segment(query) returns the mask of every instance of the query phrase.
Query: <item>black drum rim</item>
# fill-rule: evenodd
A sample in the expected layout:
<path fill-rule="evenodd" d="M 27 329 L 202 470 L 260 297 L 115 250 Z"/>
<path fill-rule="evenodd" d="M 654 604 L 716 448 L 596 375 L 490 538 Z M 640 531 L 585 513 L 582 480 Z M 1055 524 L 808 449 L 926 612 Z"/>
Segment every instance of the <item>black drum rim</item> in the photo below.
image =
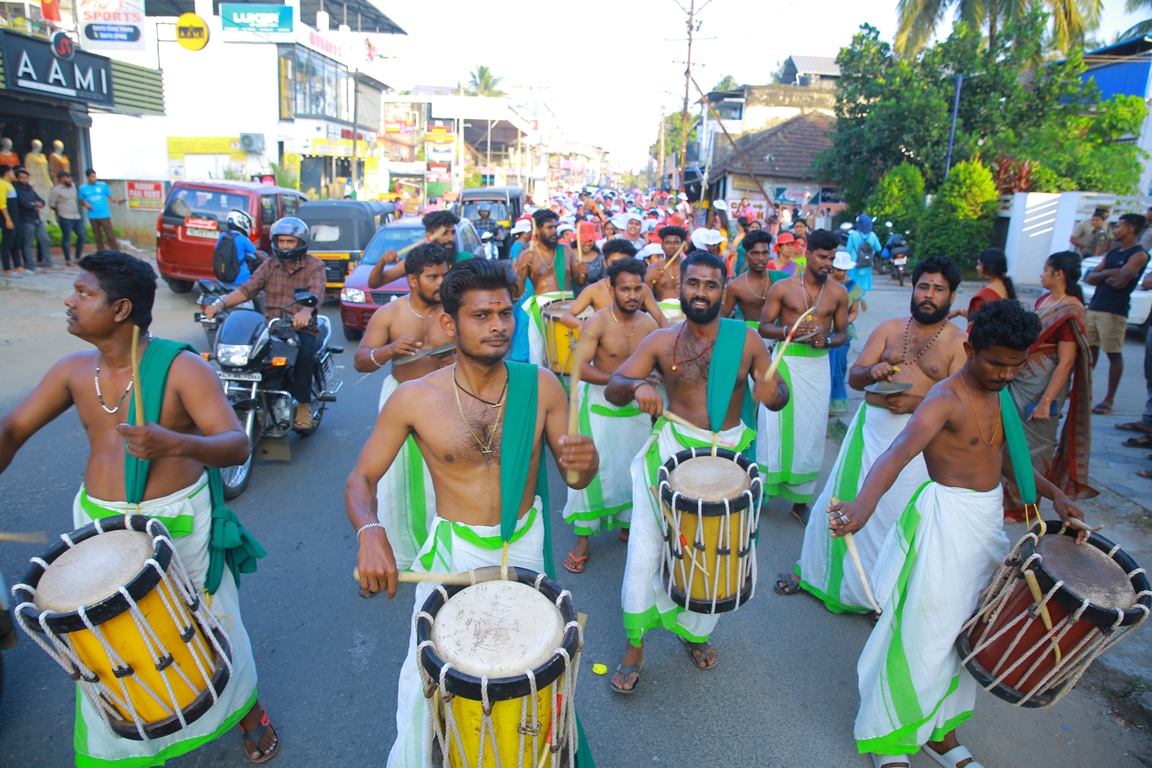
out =
<path fill-rule="evenodd" d="M 668 459 L 658 470 L 657 481 L 662 502 L 682 513 L 699 514 L 705 516 L 720 516 L 749 509 L 754 502 L 759 504 L 762 494 L 762 482 L 757 482 L 760 478 L 758 465 L 740 453 L 727 448 L 692 447 L 678 452 Z M 673 491 L 668 481 L 671 471 L 690 459 L 713 456 L 730 460 L 747 473 L 750 483 L 749 489 L 726 501 L 701 501 L 687 496 L 682 493 Z"/>
<path fill-rule="evenodd" d="M 1025 701 L 1027 694 L 1002 682 L 995 684 L 996 676 L 984 668 L 974 655 L 963 664 L 968 671 L 980 686 L 998 698 L 1011 704 L 1029 708 L 1044 708 L 1052 702 L 1064 685 L 1038 693 Z M 955 641 L 954 646 L 961 659 L 967 659 L 973 652 L 969 634 L 962 631 Z"/>
<path fill-rule="evenodd" d="M 1102 628 L 1111 628 L 1117 621 L 1117 609 L 1106 609 L 1090 603 L 1081 617 Z M 1084 599 L 1063 584 L 1050 598 L 1070 613 L 1079 612 Z M 1139 605 L 1152 610 L 1152 597 L 1143 594 L 1133 606 L 1123 611 L 1120 627 L 1130 626 L 1143 618 L 1146 612 Z M 1042 556 L 1029 567 L 1035 574 L 1040 588 L 1045 594 L 1053 588 L 1058 580 L 1044 565 Z M 1127 574 L 1139 568 L 1135 560 L 1122 549 L 1117 548 L 1111 559 Z M 1046 535 L 1060 535 L 1076 537 L 1079 531 L 1056 520 L 1043 522 L 1047 530 Z M 1115 543 L 1093 531 L 1083 546 L 1090 545 L 1107 554 L 1116 547 Z M 1128 579 L 1136 593 L 1152 589 L 1146 574 L 1138 573 Z M 1021 543 L 1020 552 L 1022 562 L 1026 562 L 1036 551 L 1034 540 L 1030 538 Z M 1037 524 L 1029 532 L 1038 536 L 1041 532 L 1041 524 Z"/>
<path fill-rule="evenodd" d="M 153 538 L 153 558 L 164 573 L 168 572 L 173 553 L 167 530 L 159 520 L 140 515 L 131 515 L 126 524 L 124 516 L 119 515 L 96 520 L 69 534 L 74 546 L 70 546 L 61 538 L 38 557 L 49 565 L 66 552 L 86 541 L 102 534 L 120 530 L 130 530 L 149 535 Z M 43 633 L 40 618 L 44 611 L 36 610 L 34 592 L 47 569 L 33 561 L 20 583 L 13 588 L 13 595 L 19 603 L 26 603 L 19 610 L 26 621 L 25 625 Z M 102 624 L 129 610 L 132 606 L 118 590 L 100 601 L 84 607 L 87 618 L 94 625 Z M 153 567 L 144 567 L 124 588 L 134 603 L 140 601 L 157 587 L 163 577 Z M 89 629 L 77 610 L 66 613 L 58 613 L 45 617 L 44 622 L 53 633 L 60 635 Z"/>
<path fill-rule="evenodd" d="M 569 593 L 556 605 L 564 588 L 543 574 L 524 568 L 508 566 L 509 580 L 535 588 L 538 577 L 540 581 L 538 591 L 560 610 L 565 627 L 560 645 L 568 653 L 568 660 L 555 651 L 548 660 L 532 670 L 537 692 L 557 681 L 570 666 L 574 666 L 581 643 L 579 628 L 574 625 L 578 618 Z M 437 654 L 431 642 L 431 631 L 433 620 L 448 599 L 472 584 L 458 585 L 438 585 L 424 602 L 416 622 L 416 638 L 421 666 L 438 686 L 445 663 Z M 498 678 L 489 677 L 487 681 L 487 696 L 490 703 L 527 697 L 532 694 L 532 685 L 527 675 L 520 675 Z M 444 685 L 449 693 L 478 702 L 483 700 L 482 678 L 462 673 L 453 666 L 444 677 Z M 499 572 L 498 565 L 481 570 Z M 477 578 L 477 583 L 499 579 Z M 425 641 L 430 644 L 420 648 Z"/>
<path fill-rule="evenodd" d="M 687 598 L 684 592 L 672 582 L 668 591 L 669 596 L 676 605 L 691 613 L 708 614 L 717 614 L 735 611 L 751 599 L 754 586 L 750 572 L 746 578 L 743 587 L 733 595 L 716 601 L 714 607 L 712 601 Z M 666 584 L 670 583 L 669 576 L 665 567 L 663 580 Z"/>

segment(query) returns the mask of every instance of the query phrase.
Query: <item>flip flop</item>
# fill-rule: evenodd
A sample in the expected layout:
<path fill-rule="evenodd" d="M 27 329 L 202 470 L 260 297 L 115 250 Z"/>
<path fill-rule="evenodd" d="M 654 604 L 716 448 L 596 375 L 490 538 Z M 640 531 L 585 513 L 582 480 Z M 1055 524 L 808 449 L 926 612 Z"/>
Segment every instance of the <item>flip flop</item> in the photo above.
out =
<path fill-rule="evenodd" d="M 255 764 L 260 764 L 270 761 L 278 754 L 281 743 L 278 738 L 278 734 L 270 722 L 266 710 L 262 710 L 261 724 L 251 731 L 246 731 L 241 724 L 240 728 L 245 742 L 253 745 L 256 751 L 260 753 L 259 757 L 253 758 L 249 749 L 245 745 L 244 752 L 249 761 Z M 264 734 L 271 727 L 276 741 L 270 752 L 264 752 L 259 746 Z"/>
<path fill-rule="evenodd" d="M 788 596 L 796 594 L 802 590 L 799 581 L 795 579 L 794 575 L 784 572 L 779 572 L 773 587 L 774 592 L 781 595 Z"/>
<path fill-rule="evenodd" d="M 1137 448 L 1142 448 L 1146 449 L 1152 447 L 1152 435 L 1143 435 L 1139 437 L 1131 437 L 1124 440 L 1122 445 L 1126 447 Z"/>
<path fill-rule="evenodd" d="M 626 684 L 630 675 L 635 674 L 636 676 L 631 688 L 621 688 L 615 685 L 609 680 L 610 687 L 617 693 L 623 695 L 629 695 L 635 692 L 638 687 L 640 680 L 640 673 L 644 665 L 642 663 L 638 665 L 618 665 L 616 671 L 623 674 Z"/>
<path fill-rule="evenodd" d="M 894 766 L 902 764 L 906 766 L 910 766 L 910 758 L 906 755 L 899 755 L 895 756 L 887 755 L 882 755 L 871 753 L 874 768 L 884 768 L 884 766 Z"/>
<path fill-rule="evenodd" d="M 1129 422 L 1113 425 L 1116 429 L 1124 431 L 1140 432 L 1146 434 L 1152 434 L 1152 425 L 1148 425 L 1142 422 Z"/>
<path fill-rule="evenodd" d="M 715 668 L 718 663 L 718 656 L 710 665 L 704 666 L 700 666 L 701 662 L 707 662 L 707 651 L 712 649 L 711 645 L 708 641 L 700 642 L 695 642 L 689 641 L 682 637 L 678 636 L 679 640 L 686 649 L 688 654 L 694 665 L 701 670 L 709 670 Z M 698 659 L 695 652 L 701 653 Z"/>
<path fill-rule="evenodd" d="M 1111 414 L 1114 409 L 1114 406 L 1106 406 L 1102 404 L 1098 404 L 1091 409 L 1091 413 L 1098 415 L 1107 415 Z"/>
<path fill-rule="evenodd" d="M 1152 470 L 1141 470 L 1137 472 L 1136 471 L 1136 475 L 1142 478 L 1152 480 Z"/>
<path fill-rule="evenodd" d="M 956 747 L 943 754 L 939 754 L 929 746 L 926 743 L 922 748 L 933 760 L 945 768 L 956 768 L 956 765 L 964 760 L 969 759 L 973 757 L 970 751 L 962 745 Z M 984 768 L 981 764 L 973 759 L 967 764 L 967 768 Z"/>
<path fill-rule="evenodd" d="M 802 525 L 807 526 L 811 511 L 810 507 L 806 505 L 803 513 L 798 512 L 794 506 L 790 512 L 791 516 L 798 520 Z"/>
<path fill-rule="evenodd" d="M 586 562 L 589 556 L 587 552 L 583 557 L 576 557 L 573 552 L 569 552 L 563 565 L 566 570 L 574 574 L 579 574 L 583 573 L 586 567 Z M 572 565 L 568 565 L 571 561 Z"/>

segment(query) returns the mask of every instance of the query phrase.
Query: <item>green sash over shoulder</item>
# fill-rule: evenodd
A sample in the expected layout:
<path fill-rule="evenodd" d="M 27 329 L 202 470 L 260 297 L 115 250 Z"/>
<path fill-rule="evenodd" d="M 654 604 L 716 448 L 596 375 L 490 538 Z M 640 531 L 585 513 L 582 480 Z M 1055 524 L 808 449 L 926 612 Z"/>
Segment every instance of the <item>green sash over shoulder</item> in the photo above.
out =
<path fill-rule="evenodd" d="M 223 490 L 219 469 L 208 467 L 207 470 L 212 507 L 209 549 L 210 560 L 205 585 L 209 594 L 216 594 L 226 564 L 239 588 L 240 574 L 256 572 L 256 559 L 266 556 L 266 551 L 244 528 L 233 511 L 224 505 Z M 170 365 L 181 351 L 187 350 L 195 354 L 195 350 L 191 345 L 170 340 L 153 338 L 146 347 L 140 363 L 139 393 L 144 403 L 144 422 L 159 423 Z M 151 461 L 125 455 L 125 499 L 130 504 L 138 504 L 143 501 Z M 129 402 L 128 423 L 135 424 L 135 397 Z"/>
<path fill-rule="evenodd" d="M 1028 505 L 1036 505 L 1038 498 L 1030 453 L 1022 423 L 1018 411 L 1009 391 L 1006 387 L 1000 393 L 1001 414 L 1010 461 L 1021 500 Z"/>
<path fill-rule="evenodd" d="M 711 432 L 721 432 L 724 427 L 724 422 L 735 386 L 742 358 L 747 327 L 744 323 L 736 320 L 726 318 L 720 320 L 719 330 L 710 361 L 706 400 Z"/>
<path fill-rule="evenodd" d="M 567 290 L 567 272 L 564 254 L 564 244 L 558 244 L 554 256 L 554 261 L 553 265 L 557 283 L 557 290 L 562 292 Z"/>

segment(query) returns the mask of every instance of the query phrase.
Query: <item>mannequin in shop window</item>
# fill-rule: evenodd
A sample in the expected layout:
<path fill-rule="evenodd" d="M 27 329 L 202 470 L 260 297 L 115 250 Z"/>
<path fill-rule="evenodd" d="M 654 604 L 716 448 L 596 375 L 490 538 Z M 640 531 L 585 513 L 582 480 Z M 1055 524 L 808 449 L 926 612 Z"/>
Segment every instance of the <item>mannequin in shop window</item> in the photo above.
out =
<path fill-rule="evenodd" d="M 13 143 L 11 138 L 5 138 L 0 139 L 0 165 L 7 165 L 14 169 L 20 165 L 19 156 L 13 150 Z"/>
<path fill-rule="evenodd" d="M 53 186 L 48 167 L 48 160 L 42 151 L 42 142 L 38 140 L 31 140 L 31 151 L 26 154 L 23 165 L 28 171 L 32 187 L 42 199 L 46 200 Z"/>
<path fill-rule="evenodd" d="M 70 174 L 70 160 L 64 152 L 64 144 L 60 139 L 53 141 L 53 151 L 48 160 L 49 172 L 53 185 L 60 184 L 59 174 L 66 173 Z"/>

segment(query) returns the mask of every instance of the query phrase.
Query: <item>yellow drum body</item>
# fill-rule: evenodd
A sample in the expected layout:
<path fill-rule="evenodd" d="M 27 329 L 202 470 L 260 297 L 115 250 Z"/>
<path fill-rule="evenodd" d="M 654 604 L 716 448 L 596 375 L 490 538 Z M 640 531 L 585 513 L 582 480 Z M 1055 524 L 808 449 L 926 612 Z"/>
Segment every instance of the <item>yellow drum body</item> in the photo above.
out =
<path fill-rule="evenodd" d="M 416 624 L 420 667 L 429 701 L 435 744 L 446 766 L 458 768 L 494 765 L 569 766 L 575 745 L 568 742 L 575 728 L 573 695 L 582 639 L 570 595 L 540 573 L 509 567 L 509 580 L 499 580 L 499 568 L 483 569 L 489 580 L 465 587 L 439 587 L 426 601 Z"/>
<path fill-rule="evenodd" d="M 221 628 L 204 611 L 162 523 L 135 515 L 126 529 L 123 517 L 106 518 L 70 534 L 38 559 L 17 589 L 17 615 L 26 632 L 42 634 L 59 655 L 51 654 L 77 679 L 83 691 L 117 734 L 129 738 L 156 738 L 181 729 L 207 711 L 230 677 L 229 645 Z"/>
<path fill-rule="evenodd" d="M 681 607 L 696 613 L 717 613 L 735 610 L 750 599 L 754 591 L 756 572 L 755 539 L 758 527 L 762 488 L 758 467 L 743 456 L 729 450 L 695 448 L 677 453 L 659 469 L 658 479 L 665 545 L 664 579 L 670 596 Z"/>
<path fill-rule="evenodd" d="M 556 374 L 567 375 L 571 373 L 571 360 L 580 334 L 579 329 L 572 329 L 566 326 L 560 321 L 564 314 L 573 304 L 575 300 L 567 299 L 549 303 L 541 308 L 541 315 L 544 326 L 544 355 L 546 365 Z M 586 319 L 592 312 L 586 312 L 579 316 L 581 320 Z"/>

